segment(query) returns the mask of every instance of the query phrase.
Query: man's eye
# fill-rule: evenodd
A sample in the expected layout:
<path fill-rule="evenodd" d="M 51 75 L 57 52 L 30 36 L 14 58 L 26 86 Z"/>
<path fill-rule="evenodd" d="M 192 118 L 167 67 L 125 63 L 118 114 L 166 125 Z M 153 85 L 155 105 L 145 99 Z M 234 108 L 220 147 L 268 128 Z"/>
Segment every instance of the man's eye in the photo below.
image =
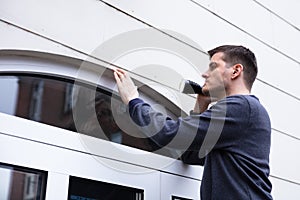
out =
<path fill-rule="evenodd" d="M 209 65 L 209 69 L 212 71 L 213 70 L 217 67 L 217 64 L 215 63 L 210 63 Z"/>

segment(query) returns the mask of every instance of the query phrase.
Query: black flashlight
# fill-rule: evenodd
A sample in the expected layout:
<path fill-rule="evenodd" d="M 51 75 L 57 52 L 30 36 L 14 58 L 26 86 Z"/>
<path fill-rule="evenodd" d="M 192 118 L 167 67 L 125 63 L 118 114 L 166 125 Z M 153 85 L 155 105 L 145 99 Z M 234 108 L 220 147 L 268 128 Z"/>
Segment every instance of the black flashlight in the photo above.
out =
<path fill-rule="evenodd" d="M 180 85 L 180 92 L 186 94 L 202 94 L 202 88 L 199 84 L 194 82 L 190 80 L 183 80 Z"/>

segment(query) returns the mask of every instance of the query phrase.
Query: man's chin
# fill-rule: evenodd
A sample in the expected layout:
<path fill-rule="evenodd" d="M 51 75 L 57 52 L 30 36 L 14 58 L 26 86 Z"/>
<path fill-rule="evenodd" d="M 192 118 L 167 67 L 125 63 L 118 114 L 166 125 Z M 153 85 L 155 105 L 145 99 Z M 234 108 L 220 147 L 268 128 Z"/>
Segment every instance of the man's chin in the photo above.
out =
<path fill-rule="evenodd" d="M 202 92 L 204 96 L 210 96 L 210 93 L 208 89 L 204 88 L 202 88 Z"/>
<path fill-rule="evenodd" d="M 202 88 L 202 92 L 204 96 L 207 96 L 212 98 L 213 99 L 218 99 L 223 96 L 222 94 L 224 93 L 221 91 L 216 92 L 218 91 L 212 91 L 205 88 Z"/>

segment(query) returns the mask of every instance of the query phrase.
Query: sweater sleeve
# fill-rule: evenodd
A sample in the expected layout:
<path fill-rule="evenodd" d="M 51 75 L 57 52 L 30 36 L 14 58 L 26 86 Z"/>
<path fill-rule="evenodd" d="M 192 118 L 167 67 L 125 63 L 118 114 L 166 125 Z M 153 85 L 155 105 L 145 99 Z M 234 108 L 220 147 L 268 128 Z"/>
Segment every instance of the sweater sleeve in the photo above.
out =
<path fill-rule="evenodd" d="M 199 165 L 204 166 L 205 162 L 205 157 L 200 158 L 199 153 L 198 151 L 192 151 L 188 150 L 184 152 L 181 156 L 181 160 L 186 164 L 195 165 Z"/>
<path fill-rule="evenodd" d="M 167 146 L 173 149 L 192 151 L 197 151 L 199 158 L 203 158 L 213 149 L 228 149 L 237 144 L 242 135 L 237 133 L 247 126 L 249 115 L 249 107 L 246 101 L 241 97 L 235 97 L 221 100 L 216 104 L 212 106 L 209 110 L 197 115 L 191 115 L 187 117 L 174 120 L 163 114 L 154 110 L 151 106 L 140 99 L 135 99 L 129 102 L 129 113 L 134 122 L 138 125 L 143 133 L 161 147 Z"/>
<path fill-rule="evenodd" d="M 173 140 L 178 130 L 180 122 L 173 120 L 169 117 L 164 115 L 164 114 L 153 109 L 149 104 L 145 103 L 142 99 L 137 98 L 129 101 L 129 112 L 132 119 L 134 121 L 144 135 L 153 140 L 158 146 L 162 147 L 166 146 L 169 142 Z"/>

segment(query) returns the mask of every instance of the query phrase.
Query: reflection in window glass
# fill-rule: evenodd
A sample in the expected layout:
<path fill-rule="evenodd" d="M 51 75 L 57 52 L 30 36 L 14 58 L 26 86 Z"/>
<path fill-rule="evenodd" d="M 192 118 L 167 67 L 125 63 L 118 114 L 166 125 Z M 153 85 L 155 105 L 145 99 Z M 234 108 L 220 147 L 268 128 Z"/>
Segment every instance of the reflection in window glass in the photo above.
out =
<path fill-rule="evenodd" d="M 92 180 L 81 178 L 71 176 L 69 180 L 68 200 L 124 200 L 143 200 L 144 198 L 144 190 L 135 188 L 108 183 Z"/>
<path fill-rule="evenodd" d="M 10 200 L 14 199 L 19 200 L 40 200 L 45 199 L 45 193 L 46 185 L 47 173 L 39 170 L 28 169 L 26 168 L 8 165 L 4 164 L 0 164 L 0 200 Z"/>
<path fill-rule="evenodd" d="M 144 137 L 131 121 L 127 112 L 126 108 L 117 97 L 113 97 L 110 91 L 106 88 L 98 88 L 96 89 L 91 86 L 85 84 L 75 85 L 74 81 L 65 79 L 46 76 L 30 75 L 22 75 L 0 76 L 0 83 L 4 85 L 10 85 L 14 88 L 9 90 L 5 87 L 0 87 L 0 91 L 5 100 L 0 100 L 6 104 L 0 107 L 0 111 L 9 114 L 51 125 L 73 131 L 79 132 L 94 137 L 103 139 L 149 151 L 156 151 L 159 147 L 149 139 Z M 172 156 L 169 152 L 165 151 L 163 155 Z"/>
<path fill-rule="evenodd" d="M 172 200 L 193 200 L 191 199 L 185 198 L 176 196 L 172 196 Z"/>
<path fill-rule="evenodd" d="M 5 77 L 5 76 L 0 78 L 0 88 L 1 94 L 5 94 L 5 98 L 1 98 L 0 111 L 9 114 L 14 114 L 17 97 L 18 84 L 17 82 L 18 78 L 14 77 Z"/>

